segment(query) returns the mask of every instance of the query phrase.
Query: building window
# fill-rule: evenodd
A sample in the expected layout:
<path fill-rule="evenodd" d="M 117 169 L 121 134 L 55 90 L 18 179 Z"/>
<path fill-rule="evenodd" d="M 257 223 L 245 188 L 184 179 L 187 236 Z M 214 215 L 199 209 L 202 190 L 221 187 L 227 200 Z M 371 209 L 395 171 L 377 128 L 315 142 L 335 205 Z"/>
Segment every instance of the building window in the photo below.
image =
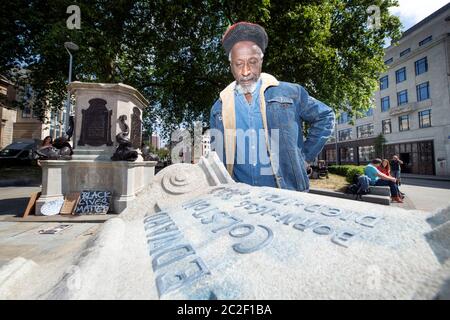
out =
<path fill-rule="evenodd" d="M 383 97 L 381 100 L 381 111 L 384 112 L 388 111 L 390 108 L 390 99 L 388 95 L 387 97 Z"/>
<path fill-rule="evenodd" d="M 374 125 L 372 124 L 368 124 L 366 125 L 362 125 L 357 127 L 357 137 L 360 138 L 365 138 L 373 136 L 374 132 Z"/>
<path fill-rule="evenodd" d="M 58 137 L 61 137 L 63 135 L 64 131 L 63 124 L 64 126 L 64 115 L 65 113 L 63 111 L 59 110 L 57 114 L 57 121 L 56 125 L 58 126 Z"/>
<path fill-rule="evenodd" d="M 404 67 L 396 71 L 396 83 L 400 83 L 406 80 L 406 68 Z"/>
<path fill-rule="evenodd" d="M 425 82 L 427 83 L 423 83 L 416 86 L 417 97 L 417 101 L 422 101 L 430 98 L 429 87 L 429 82 Z"/>
<path fill-rule="evenodd" d="M 32 116 L 34 118 L 39 118 L 39 114 L 38 114 L 37 110 L 33 109 Z"/>
<path fill-rule="evenodd" d="M 371 116 L 373 116 L 373 108 L 368 109 L 363 115 L 357 115 L 356 118 L 358 119 L 365 118 Z"/>
<path fill-rule="evenodd" d="M 388 134 L 392 133 L 392 130 L 391 119 L 387 119 L 382 121 L 382 126 L 383 134 Z"/>
<path fill-rule="evenodd" d="M 387 65 L 392 63 L 393 62 L 393 58 L 391 58 L 385 61 L 386 66 Z"/>
<path fill-rule="evenodd" d="M 49 119 L 49 132 L 50 130 L 49 135 L 53 138 L 55 138 L 55 128 L 54 113 L 55 112 L 51 111 Z"/>
<path fill-rule="evenodd" d="M 380 80 L 380 90 L 387 89 L 389 86 L 388 76 L 387 75 L 383 77 Z"/>
<path fill-rule="evenodd" d="M 22 108 L 22 118 L 31 118 L 32 116 L 32 112 L 30 108 L 31 107 L 26 106 L 26 108 L 25 106 L 23 110 Z"/>
<path fill-rule="evenodd" d="M 405 50 L 400 53 L 400 57 L 404 57 L 403 56 L 410 53 L 411 51 L 411 49 L 409 48 Z"/>
<path fill-rule="evenodd" d="M 408 115 L 404 115 L 399 117 L 399 131 L 405 131 L 409 130 L 409 117 Z"/>
<path fill-rule="evenodd" d="M 334 149 L 329 149 L 327 150 L 326 151 L 326 158 L 327 162 L 336 162 L 336 150 Z"/>
<path fill-rule="evenodd" d="M 348 113 L 346 112 L 342 112 L 339 117 L 338 120 L 338 124 L 344 124 L 348 122 L 349 121 L 348 117 Z"/>
<path fill-rule="evenodd" d="M 50 120 L 49 131 L 49 135 L 53 138 L 55 138 L 55 127 L 52 120 L 51 122 Z"/>
<path fill-rule="evenodd" d="M 430 36 L 428 37 L 423 40 L 419 42 L 419 46 L 422 46 L 432 41 L 432 36 Z"/>
<path fill-rule="evenodd" d="M 359 161 L 364 162 L 369 162 L 373 159 L 375 158 L 375 147 L 373 146 L 363 146 L 358 148 L 359 157 Z"/>
<path fill-rule="evenodd" d="M 26 100 L 30 100 L 31 99 L 33 95 L 33 91 L 31 86 L 29 85 L 25 85 L 24 92 L 24 97 Z"/>
<path fill-rule="evenodd" d="M 350 148 L 342 147 L 344 148 L 340 148 L 340 160 L 343 162 L 354 162 L 354 148 Z"/>
<path fill-rule="evenodd" d="M 420 112 L 419 113 L 419 126 L 420 128 L 424 128 L 431 127 L 431 110 L 425 110 Z"/>
<path fill-rule="evenodd" d="M 339 131 L 339 141 L 344 141 L 351 140 L 352 130 L 350 127 L 349 129 L 347 129 Z"/>
<path fill-rule="evenodd" d="M 397 93 L 397 105 L 400 106 L 408 103 L 408 95 L 407 90 L 404 90 Z"/>
<path fill-rule="evenodd" d="M 424 73 L 428 71 L 428 66 L 427 57 L 425 57 L 415 62 L 415 70 L 416 76 Z"/>

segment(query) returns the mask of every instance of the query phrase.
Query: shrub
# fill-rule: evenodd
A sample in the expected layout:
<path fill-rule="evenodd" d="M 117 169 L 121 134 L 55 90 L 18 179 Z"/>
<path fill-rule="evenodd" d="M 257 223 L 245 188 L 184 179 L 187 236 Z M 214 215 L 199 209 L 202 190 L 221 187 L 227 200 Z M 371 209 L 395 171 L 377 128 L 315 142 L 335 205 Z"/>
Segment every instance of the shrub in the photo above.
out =
<path fill-rule="evenodd" d="M 346 175 L 346 181 L 349 183 L 353 183 L 353 179 L 356 174 L 361 175 L 365 174 L 364 173 L 364 167 L 359 166 L 355 166 L 355 167 L 349 169 Z"/>
<path fill-rule="evenodd" d="M 361 175 L 364 174 L 364 170 L 365 166 L 345 165 L 341 165 L 335 166 L 336 165 L 328 167 L 329 172 L 335 174 L 346 177 L 346 181 L 349 183 L 353 183 L 353 177 L 357 174 Z"/>

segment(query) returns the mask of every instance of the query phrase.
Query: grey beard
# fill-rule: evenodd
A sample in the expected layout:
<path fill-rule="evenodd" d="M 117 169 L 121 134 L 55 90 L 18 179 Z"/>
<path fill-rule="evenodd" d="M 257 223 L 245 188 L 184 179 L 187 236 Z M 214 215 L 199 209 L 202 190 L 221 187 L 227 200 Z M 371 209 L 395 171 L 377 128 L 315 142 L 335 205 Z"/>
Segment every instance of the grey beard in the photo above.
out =
<path fill-rule="evenodd" d="M 236 85 L 236 91 L 240 94 L 254 94 L 252 93 L 256 90 L 257 82 L 255 82 L 249 86 L 242 86 L 239 84 Z"/>

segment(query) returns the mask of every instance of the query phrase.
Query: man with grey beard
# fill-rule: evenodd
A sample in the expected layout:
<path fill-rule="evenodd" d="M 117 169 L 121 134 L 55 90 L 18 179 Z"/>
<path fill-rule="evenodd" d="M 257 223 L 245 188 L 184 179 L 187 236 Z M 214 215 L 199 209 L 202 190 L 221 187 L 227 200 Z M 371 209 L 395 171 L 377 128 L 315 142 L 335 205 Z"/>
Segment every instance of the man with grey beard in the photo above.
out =
<path fill-rule="evenodd" d="M 236 181 L 256 186 L 265 186 L 304 191 L 309 190 L 309 182 L 306 170 L 307 164 L 315 159 L 334 130 L 335 117 L 331 108 L 309 96 L 305 89 L 299 85 L 286 82 L 281 82 L 271 75 L 261 72 L 264 54 L 269 39 L 263 27 L 249 22 L 239 22 L 228 28 L 222 39 L 222 44 L 229 57 L 231 72 L 236 80 L 221 92 L 220 97 L 212 107 L 210 118 L 211 149 L 217 152 L 230 174 Z M 309 123 L 309 130 L 305 141 L 303 137 L 303 122 Z"/>

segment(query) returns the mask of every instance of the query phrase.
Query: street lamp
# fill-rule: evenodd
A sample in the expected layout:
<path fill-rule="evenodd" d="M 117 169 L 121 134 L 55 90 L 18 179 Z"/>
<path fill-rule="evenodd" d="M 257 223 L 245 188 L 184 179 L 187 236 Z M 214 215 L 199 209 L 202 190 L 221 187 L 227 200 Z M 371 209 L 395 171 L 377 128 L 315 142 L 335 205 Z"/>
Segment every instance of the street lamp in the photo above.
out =
<path fill-rule="evenodd" d="M 335 153 L 336 159 L 335 157 L 336 163 L 336 167 L 338 164 L 338 135 L 337 124 L 335 124 L 335 149 L 336 155 Z"/>
<path fill-rule="evenodd" d="M 72 54 L 70 50 L 74 51 L 78 51 L 79 49 L 78 45 L 72 42 L 65 42 L 64 45 L 70 57 L 69 66 L 69 73 L 68 84 L 70 84 L 72 79 L 72 64 L 73 58 Z M 69 127 L 70 105 L 70 90 L 68 90 L 67 100 L 66 109 L 66 114 L 65 121 L 64 125 L 67 133 L 67 131 Z"/>

